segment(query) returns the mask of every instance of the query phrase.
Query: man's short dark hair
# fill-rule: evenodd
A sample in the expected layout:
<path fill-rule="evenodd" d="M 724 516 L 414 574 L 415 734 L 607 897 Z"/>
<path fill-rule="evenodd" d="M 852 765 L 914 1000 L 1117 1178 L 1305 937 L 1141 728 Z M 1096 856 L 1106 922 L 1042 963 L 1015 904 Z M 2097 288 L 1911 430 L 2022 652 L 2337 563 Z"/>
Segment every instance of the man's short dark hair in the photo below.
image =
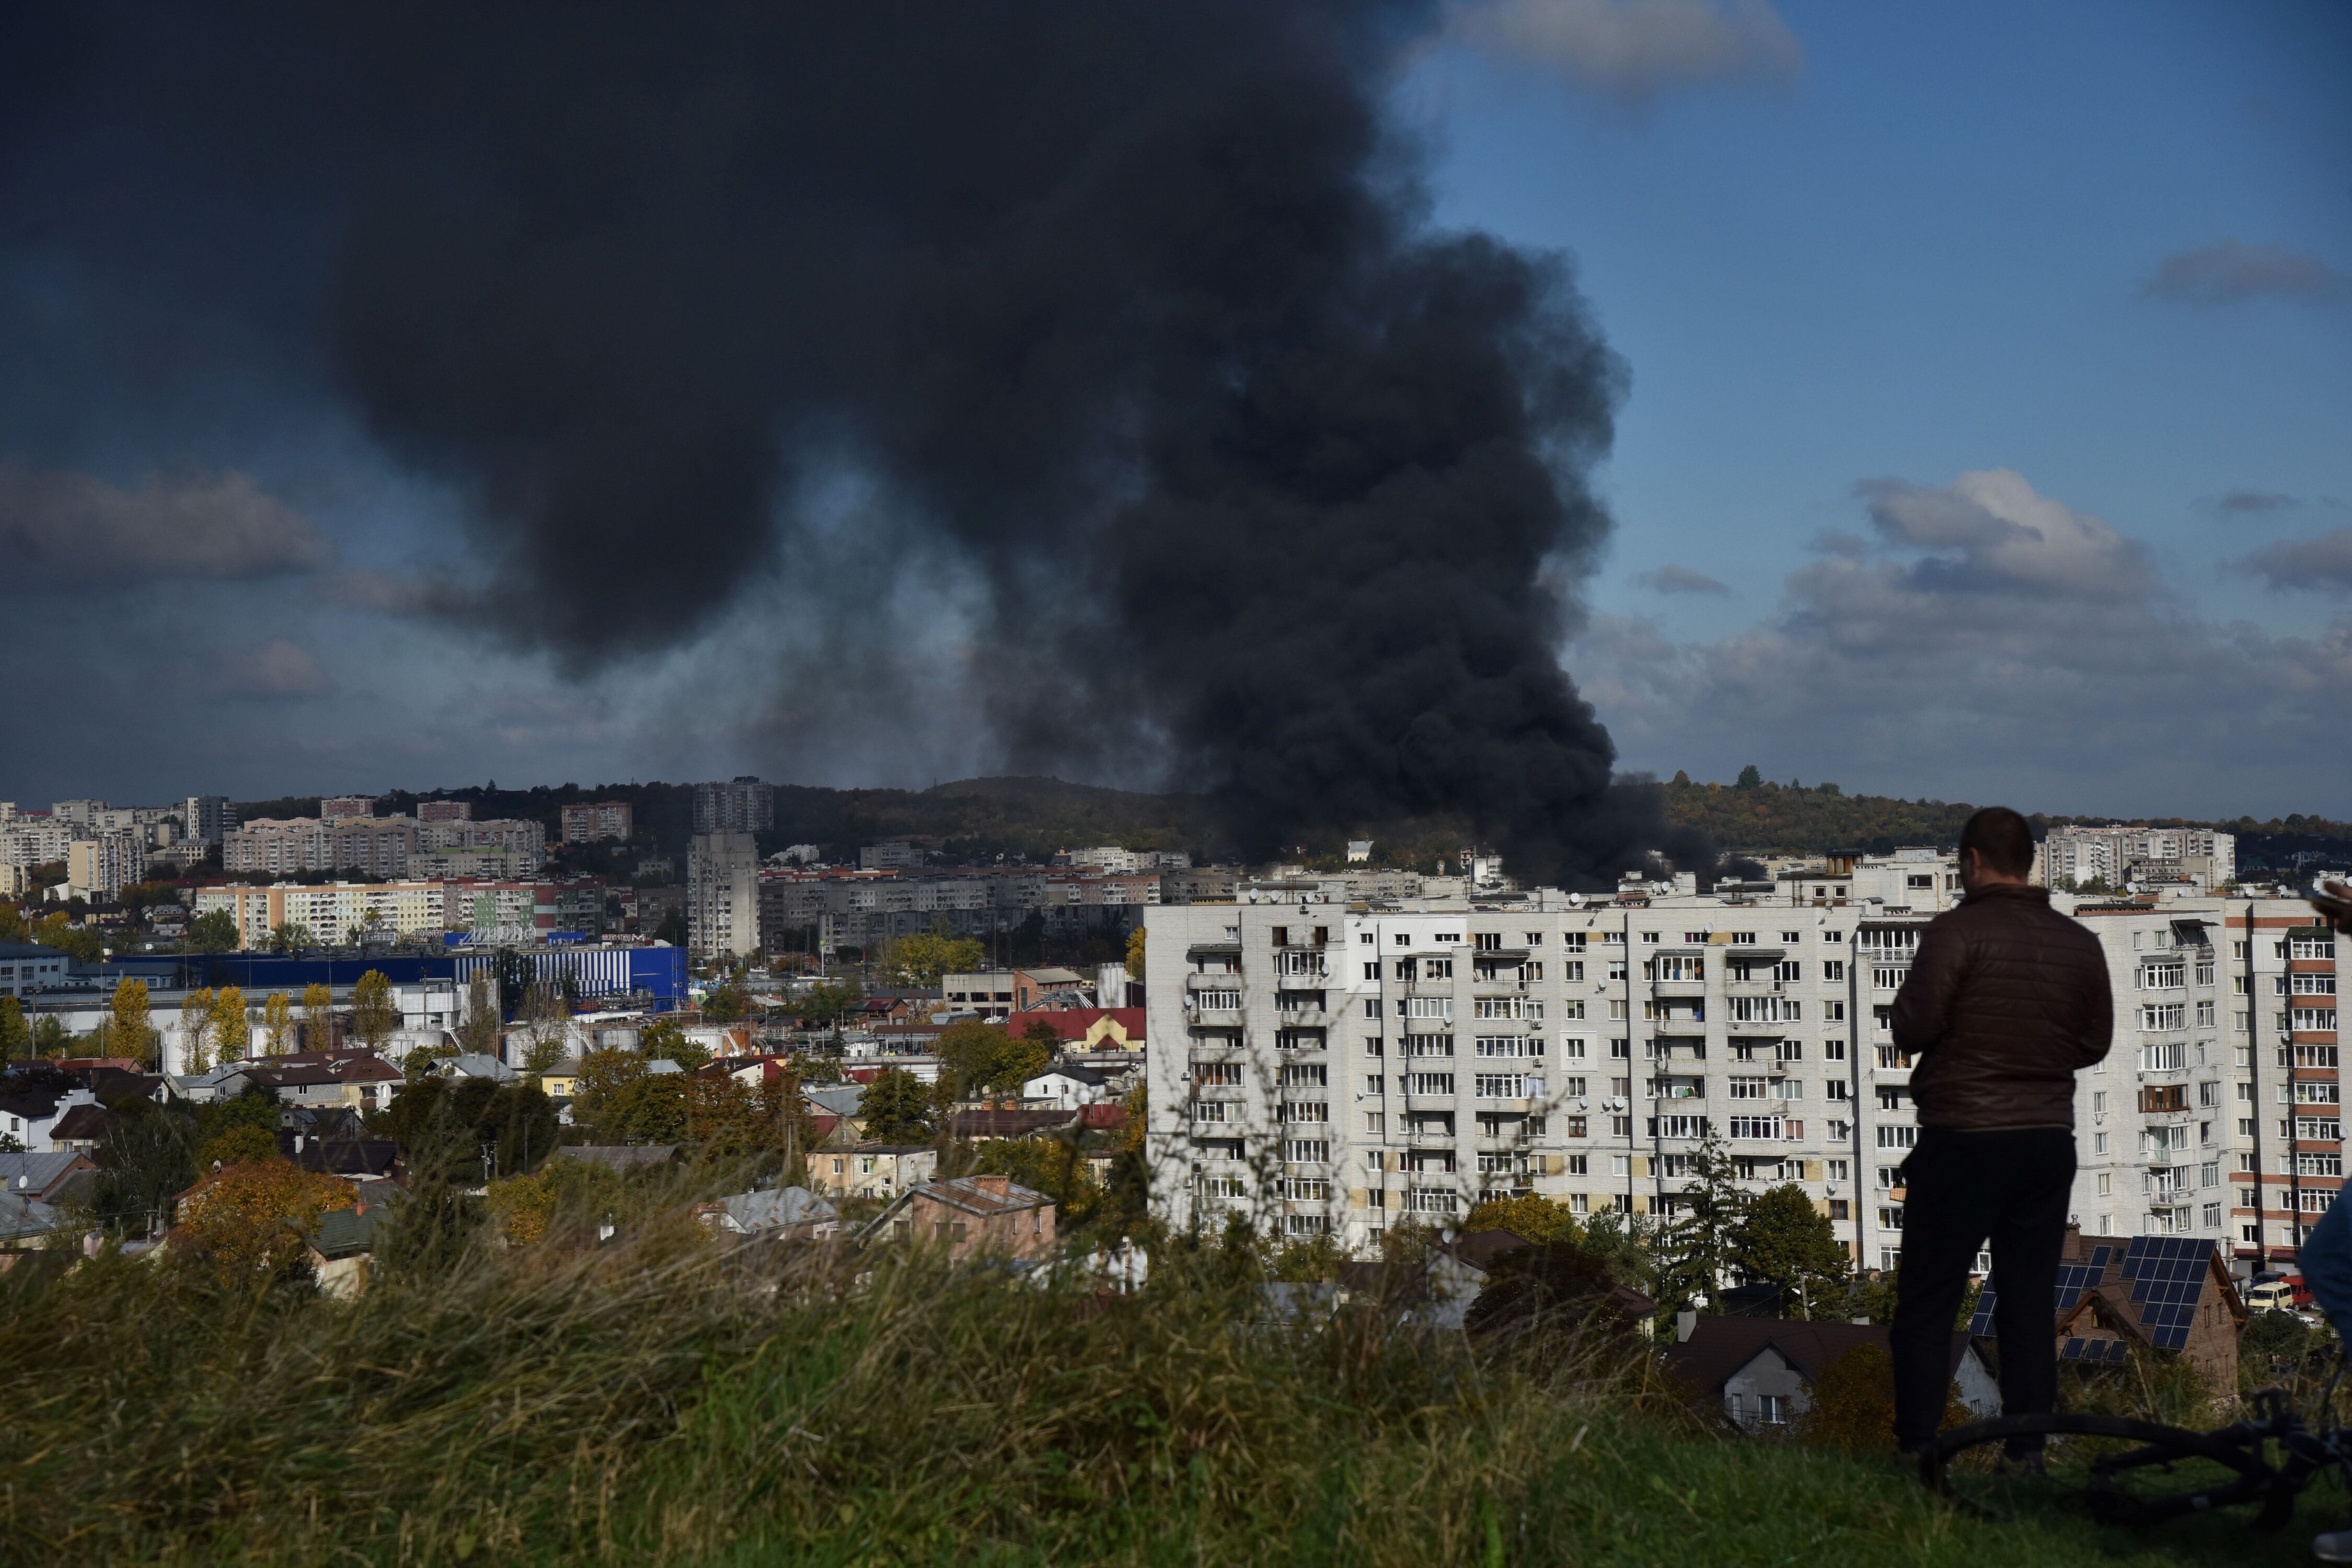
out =
<path fill-rule="evenodd" d="M 2003 875 L 2024 878 L 2031 870 L 2035 847 L 2030 825 L 2021 815 L 2011 808 L 1995 806 L 1977 810 L 1964 826 L 1959 841 L 1959 852 L 1963 858 L 1971 848 L 1977 851 L 1987 868 Z"/>

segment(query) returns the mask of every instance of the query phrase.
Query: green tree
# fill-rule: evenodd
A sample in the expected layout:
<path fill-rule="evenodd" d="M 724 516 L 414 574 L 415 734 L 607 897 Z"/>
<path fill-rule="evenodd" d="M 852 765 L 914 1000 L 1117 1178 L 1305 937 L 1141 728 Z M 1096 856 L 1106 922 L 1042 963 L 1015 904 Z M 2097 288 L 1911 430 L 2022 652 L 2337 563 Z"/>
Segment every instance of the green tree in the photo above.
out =
<path fill-rule="evenodd" d="M 98 930 L 73 924 L 67 914 L 58 911 L 34 923 L 29 933 L 34 942 L 59 951 L 86 963 L 96 963 L 104 960 L 106 950 L 103 939 Z"/>
<path fill-rule="evenodd" d="M 685 1074 L 650 1072 L 646 1059 L 637 1053 L 614 1048 L 589 1052 L 581 1060 L 580 1077 L 573 1104 L 574 1120 L 592 1124 L 604 1140 L 615 1142 L 677 1142 L 684 1136 L 686 1117 Z"/>
<path fill-rule="evenodd" d="M 734 979 L 730 978 L 707 994 L 701 1012 L 707 1021 L 717 1024 L 731 1023 L 740 1019 L 748 1009 L 745 993 Z"/>
<path fill-rule="evenodd" d="M 25 1018 L 21 1005 L 15 995 L 0 996 L 0 1067 L 32 1056 L 32 1032 Z"/>
<path fill-rule="evenodd" d="M 903 1068 L 884 1068 L 865 1089 L 858 1104 L 865 1139 L 886 1143 L 919 1144 L 930 1142 L 936 1134 L 930 1094 L 915 1076 Z"/>
<path fill-rule="evenodd" d="M 135 1095 L 125 1095 L 110 1104 L 107 1129 L 94 1154 L 101 1172 L 95 1202 L 100 1220 L 118 1229 L 156 1235 L 172 1221 L 173 1199 L 197 1180 L 196 1128 L 193 1119 Z"/>
<path fill-rule="evenodd" d="M 300 922 L 288 921 L 273 929 L 271 935 L 271 949 L 279 953 L 288 953 L 304 951 L 318 945 L 315 936 L 306 925 Z"/>
<path fill-rule="evenodd" d="M 672 1060 L 689 1072 L 706 1064 L 710 1058 L 709 1050 L 688 1037 L 681 1025 L 671 1019 L 659 1019 L 646 1027 L 640 1035 L 640 1054 L 649 1060 L 663 1059 Z"/>
<path fill-rule="evenodd" d="M 35 1057 L 42 1058 L 58 1058 L 66 1055 L 71 1040 L 61 1021 L 53 1016 L 45 1015 L 35 1022 L 32 1032 L 32 1050 Z"/>
<path fill-rule="evenodd" d="M 1837 1240 L 1832 1222 L 1798 1185 L 1775 1185 L 1749 1202 L 1732 1230 L 1730 1259 L 1734 1268 L 1749 1279 L 1778 1285 L 1783 1296 L 1782 1316 L 1843 1318 L 1851 1270 L 1846 1248 Z"/>
<path fill-rule="evenodd" d="M 190 923 L 184 945 L 189 952 L 222 952 L 236 951 L 241 945 L 241 938 L 235 917 L 227 910 L 215 910 L 199 915 Z"/>
<path fill-rule="evenodd" d="M 1674 1194 L 1675 1214 L 1659 1236 L 1656 1249 L 1662 1260 L 1659 1302 L 1662 1309 L 1678 1310 L 1697 1294 L 1713 1295 L 1731 1279 L 1733 1236 L 1746 1213 L 1746 1196 L 1736 1184 L 1736 1168 L 1720 1136 L 1710 1131 L 1699 1149 L 1688 1157 L 1691 1183 Z"/>
<path fill-rule="evenodd" d="M 107 1027 L 108 1048 L 113 1053 L 127 1057 L 145 1067 L 152 1055 L 152 1031 L 150 1022 L 150 994 L 144 981 L 128 976 L 118 983 L 112 1000 L 110 1016 Z"/>
<path fill-rule="evenodd" d="M 398 1026 L 399 1018 L 387 976 L 372 969 L 362 975 L 353 989 L 351 1019 L 351 1032 L 371 1050 L 378 1050 Z"/>
<path fill-rule="evenodd" d="M 1762 780 L 1759 767 L 1751 763 L 1742 767 L 1738 776 L 1735 787 L 1743 790 L 1754 790 L 1761 787 Z"/>
<path fill-rule="evenodd" d="M 478 972 L 468 983 L 466 1008 L 455 1032 L 462 1053 L 492 1056 L 498 1055 L 502 1023 L 488 975 Z"/>

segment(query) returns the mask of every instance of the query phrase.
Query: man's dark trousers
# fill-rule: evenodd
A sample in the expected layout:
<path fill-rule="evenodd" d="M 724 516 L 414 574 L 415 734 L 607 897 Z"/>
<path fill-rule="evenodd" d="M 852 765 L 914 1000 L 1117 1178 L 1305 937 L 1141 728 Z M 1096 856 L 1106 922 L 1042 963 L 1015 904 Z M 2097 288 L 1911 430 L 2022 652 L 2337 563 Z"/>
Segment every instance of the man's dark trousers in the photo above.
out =
<path fill-rule="evenodd" d="M 1896 1306 L 1891 1333 L 1895 1399 L 1895 1434 L 1899 1448 L 1913 1450 L 1930 1441 L 1947 1408 L 1953 1326 L 1979 1247 L 1990 1239 L 2003 1415 L 2049 1412 L 2054 1406 L 2056 1376 L 2053 1295 L 2076 1163 L 2073 1131 L 2055 1127 L 1975 1131 L 1925 1128 L 1904 1166 L 1906 1197 Z M 2011 1443 L 2012 1452 L 2039 1449 L 2039 1437 Z"/>

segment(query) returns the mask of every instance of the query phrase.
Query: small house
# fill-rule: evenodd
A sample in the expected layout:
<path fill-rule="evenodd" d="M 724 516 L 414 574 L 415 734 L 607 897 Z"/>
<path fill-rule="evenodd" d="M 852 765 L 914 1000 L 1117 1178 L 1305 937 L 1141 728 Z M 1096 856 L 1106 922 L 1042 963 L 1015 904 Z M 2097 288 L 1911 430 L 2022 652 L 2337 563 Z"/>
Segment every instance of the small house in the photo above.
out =
<path fill-rule="evenodd" d="M 1004 1175 L 982 1174 L 919 1184 L 907 1190 L 859 1233 L 859 1240 L 885 1240 L 944 1248 L 952 1261 L 987 1253 L 1027 1260 L 1051 1253 L 1055 1237 L 1055 1205 L 1050 1197 L 1015 1184 Z"/>
<path fill-rule="evenodd" d="M 1858 1347 L 1889 1348 L 1888 1330 L 1879 1325 L 1704 1315 L 1685 1310 L 1677 1320 L 1675 1343 L 1667 1351 L 1667 1364 L 1693 1392 L 1717 1406 L 1732 1423 L 1759 1435 L 1783 1432 L 1811 1406 L 1813 1393 L 1825 1371 Z M 1966 1334 L 1951 1335 L 1950 1369 L 1961 1405 L 1980 1418 L 2000 1414 L 1998 1380 Z"/>

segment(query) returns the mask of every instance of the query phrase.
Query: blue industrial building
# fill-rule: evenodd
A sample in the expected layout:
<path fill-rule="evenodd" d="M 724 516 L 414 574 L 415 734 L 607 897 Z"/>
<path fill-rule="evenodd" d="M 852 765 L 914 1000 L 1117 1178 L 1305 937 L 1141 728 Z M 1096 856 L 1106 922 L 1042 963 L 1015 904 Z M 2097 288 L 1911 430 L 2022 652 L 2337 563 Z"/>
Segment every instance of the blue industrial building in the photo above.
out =
<path fill-rule="evenodd" d="M 370 971 L 378 971 L 396 985 L 439 979 L 465 985 L 479 973 L 499 981 L 501 997 L 509 1015 L 531 984 L 568 984 L 569 992 L 579 1003 L 626 1005 L 642 998 L 656 1012 L 674 1011 L 688 1000 L 686 951 L 675 946 L 583 945 L 504 950 L 457 950 L 436 954 L 390 953 L 365 957 L 285 956 L 248 952 L 186 954 L 113 959 L 97 967 L 106 988 L 121 978 L 140 978 L 156 989 L 237 986 L 251 994 L 278 991 L 292 994 L 314 983 L 346 990 Z"/>

